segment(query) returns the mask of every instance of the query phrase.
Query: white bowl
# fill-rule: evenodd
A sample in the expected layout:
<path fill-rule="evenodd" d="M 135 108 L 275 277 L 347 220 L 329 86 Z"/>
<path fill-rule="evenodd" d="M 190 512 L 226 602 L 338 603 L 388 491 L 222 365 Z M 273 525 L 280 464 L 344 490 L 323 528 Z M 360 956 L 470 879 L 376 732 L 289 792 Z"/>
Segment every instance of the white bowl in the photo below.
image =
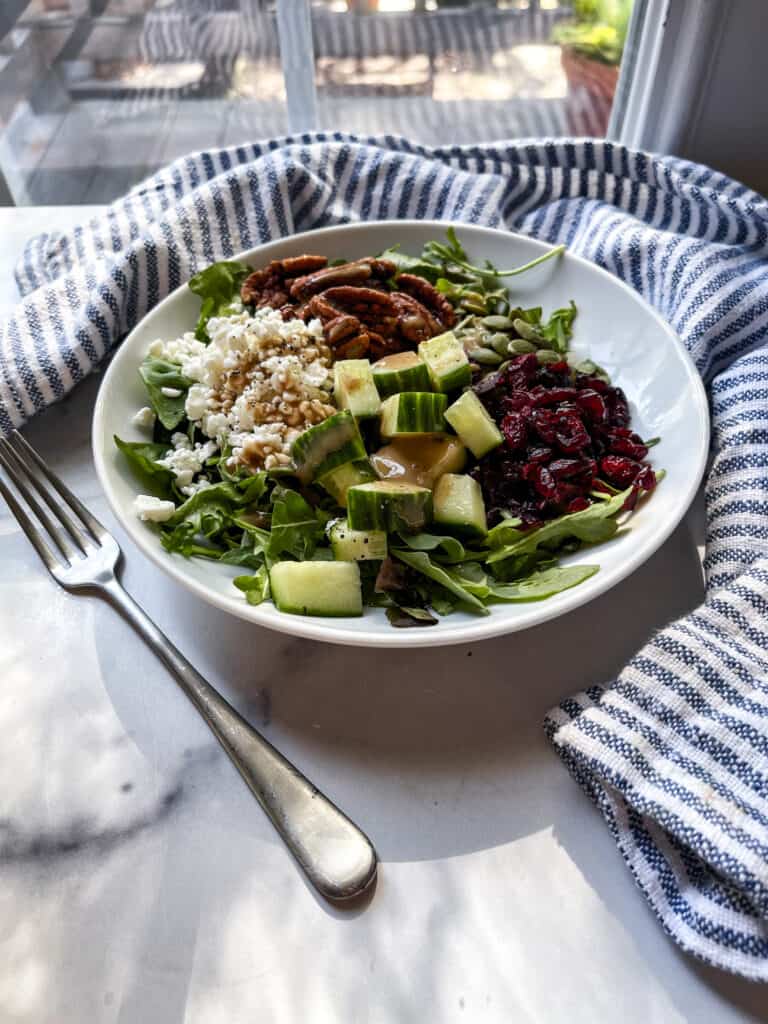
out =
<path fill-rule="evenodd" d="M 545 314 L 574 298 L 578 307 L 572 349 L 602 365 L 629 396 L 635 429 L 644 437 L 660 436 L 663 441 L 650 452 L 654 467 L 667 470 L 666 479 L 632 517 L 630 529 L 595 550 L 570 557 L 569 561 L 599 562 L 601 570 L 584 584 L 541 602 L 493 606 L 487 618 L 457 612 L 429 628 L 401 630 L 391 627 L 381 609 L 367 609 L 361 618 L 329 619 L 281 614 L 271 603 L 250 607 L 230 581 L 242 570 L 203 560 L 188 560 L 165 552 L 154 530 L 136 518 L 131 505 L 139 488 L 112 441 L 114 433 L 128 440 L 145 439 L 131 423 L 132 416 L 146 401 L 137 370 L 149 344 L 157 338 L 175 338 L 195 325 L 200 301 L 183 285 L 152 310 L 124 341 L 104 377 L 96 403 L 92 437 L 97 473 L 114 513 L 139 548 L 164 571 L 206 601 L 241 618 L 289 634 L 343 644 L 385 647 L 416 647 L 469 642 L 534 626 L 581 606 L 620 582 L 650 557 L 673 531 L 692 502 L 703 474 L 708 446 L 708 406 L 700 377 L 675 332 L 634 291 L 607 272 L 578 257 L 568 254 L 509 281 L 512 298 L 524 305 L 543 305 Z M 394 221 L 346 225 L 293 236 L 258 248 L 237 257 L 257 267 L 273 259 L 309 252 L 360 259 L 398 243 L 405 252 L 417 254 L 427 240 L 443 238 L 446 224 L 442 222 Z M 527 262 L 549 248 L 524 236 L 480 227 L 457 225 L 458 236 L 475 262 L 489 258 L 497 267 L 509 268 Z"/>

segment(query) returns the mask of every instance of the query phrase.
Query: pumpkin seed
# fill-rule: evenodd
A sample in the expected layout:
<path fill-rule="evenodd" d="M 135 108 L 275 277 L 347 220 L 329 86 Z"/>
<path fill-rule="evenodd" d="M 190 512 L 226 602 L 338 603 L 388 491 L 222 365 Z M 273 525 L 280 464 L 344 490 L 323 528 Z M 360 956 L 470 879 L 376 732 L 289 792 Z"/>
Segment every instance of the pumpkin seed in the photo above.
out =
<path fill-rule="evenodd" d="M 491 349 L 480 348 L 472 350 L 469 354 L 469 359 L 481 365 L 488 366 L 498 366 L 502 361 L 502 356 Z"/>
<path fill-rule="evenodd" d="M 510 331 L 513 327 L 513 321 L 508 317 L 500 315 L 490 315 L 482 318 L 481 322 L 483 326 L 495 332 L 502 331 Z"/>
<path fill-rule="evenodd" d="M 528 354 L 537 351 L 537 346 L 533 343 L 522 338 L 512 340 L 509 344 L 508 349 L 510 354 L 520 355 L 523 354 Z"/>
<path fill-rule="evenodd" d="M 490 347 L 503 356 L 508 356 L 510 349 L 510 341 L 509 336 L 503 333 L 495 333 L 490 336 L 489 341 Z"/>
<path fill-rule="evenodd" d="M 543 365 L 556 363 L 562 361 L 562 356 L 553 350 L 549 349 L 539 349 L 536 354 L 539 363 Z"/>
<path fill-rule="evenodd" d="M 541 345 L 545 345 L 545 340 L 538 331 L 538 330 L 521 318 L 516 318 L 513 323 L 514 328 L 520 337 L 531 342 Z"/>

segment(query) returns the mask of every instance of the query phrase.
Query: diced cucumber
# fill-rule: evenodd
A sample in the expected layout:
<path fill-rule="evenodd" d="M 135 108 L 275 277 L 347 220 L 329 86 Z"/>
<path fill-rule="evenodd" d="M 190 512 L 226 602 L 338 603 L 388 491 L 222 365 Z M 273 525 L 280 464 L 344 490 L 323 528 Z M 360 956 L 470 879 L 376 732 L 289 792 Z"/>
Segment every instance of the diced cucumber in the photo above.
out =
<path fill-rule="evenodd" d="M 347 520 L 336 520 L 329 530 L 329 536 L 335 560 L 346 561 L 358 561 L 381 560 L 387 557 L 387 537 L 386 532 L 373 530 L 365 531 L 352 529 L 349 525 Z"/>
<path fill-rule="evenodd" d="M 353 462 L 349 462 L 337 467 L 330 472 L 318 478 L 316 482 L 326 490 L 338 503 L 342 508 L 347 506 L 347 492 L 351 486 L 372 481 L 377 479 L 377 475 L 370 462 L 366 459 L 360 459 Z"/>
<path fill-rule="evenodd" d="M 434 390 L 445 393 L 456 391 L 471 384 L 471 371 L 468 357 L 462 344 L 451 330 L 421 343 L 418 349 L 421 358 L 427 366 Z"/>
<path fill-rule="evenodd" d="M 291 449 L 292 458 L 296 467 L 296 474 L 303 483 L 308 483 L 317 477 L 325 475 L 338 466 L 358 459 L 365 458 L 366 452 L 355 418 L 349 410 L 345 410 L 332 416 L 301 434 L 294 442 Z"/>
<path fill-rule="evenodd" d="M 430 520 L 432 512 L 432 495 L 429 489 L 411 484 L 393 481 L 378 481 L 351 487 L 348 493 L 348 521 L 351 528 L 357 530 L 370 530 L 415 532 L 419 530 Z"/>
<path fill-rule="evenodd" d="M 414 434 L 444 431 L 444 414 L 447 404 L 446 395 L 429 392 L 404 392 L 390 397 L 382 402 L 380 431 L 383 438 L 393 437 L 404 434 Z"/>
<path fill-rule="evenodd" d="M 274 565 L 270 571 L 270 586 L 272 598 L 277 608 L 282 612 L 333 617 L 362 615 L 362 600 L 360 576 L 358 566 L 354 562 L 314 561 L 295 562 L 283 561 Z"/>
<path fill-rule="evenodd" d="M 447 472 L 459 472 L 464 469 L 467 458 L 467 451 L 462 441 L 457 436 L 441 433 L 398 436 L 371 455 L 371 463 L 380 479 L 394 479 L 432 488 L 441 475 Z"/>
<path fill-rule="evenodd" d="M 485 507 L 481 489 L 477 481 L 468 475 L 447 473 L 438 480 L 433 495 L 433 511 L 434 521 L 442 525 L 450 532 L 469 538 L 481 538 L 487 534 L 487 524 Z"/>
<path fill-rule="evenodd" d="M 334 364 L 334 396 L 339 409 L 347 409 L 358 419 L 370 418 L 378 415 L 381 401 L 373 376 L 370 362 L 366 359 L 351 359 L 340 361 Z"/>
<path fill-rule="evenodd" d="M 426 365 L 415 352 L 408 351 L 386 356 L 374 363 L 372 367 L 373 378 L 379 393 L 382 398 L 405 391 L 428 391 L 431 387 L 429 372 Z"/>
<path fill-rule="evenodd" d="M 445 418 L 465 444 L 478 459 L 503 442 L 503 436 L 475 393 L 468 389 L 446 410 Z"/>

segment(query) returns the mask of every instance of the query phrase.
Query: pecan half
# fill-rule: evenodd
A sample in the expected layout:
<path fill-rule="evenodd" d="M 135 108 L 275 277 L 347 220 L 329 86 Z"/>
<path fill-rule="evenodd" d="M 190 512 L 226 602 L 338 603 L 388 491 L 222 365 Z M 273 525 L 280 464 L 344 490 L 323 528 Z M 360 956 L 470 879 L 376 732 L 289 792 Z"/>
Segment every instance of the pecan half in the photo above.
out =
<path fill-rule="evenodd" d="M 399 335 L 408 342 L 415 345 L 436 335 L 441 333 L 444 329 L 442 325 L 427 308 L 414 298 L 404 293 L 394 292 L 390 297 L 397 313 L 397 326 Z"/>
<path fill-rule="evenodd" d="M 290 301 L 290 284 L 295 277 L 318 271 L 327 265 L 327 257 L 307 254 L 296 257 L 271 261 L 266 267 L 256 270 L 247 277 L 241 287 L 241 298 L 244 304 L 258 308 L 266 306 L 278 309 L 287 305 Z"/>
<path fill-rule="evenodd" d="M 396 269 L 391 261 L 372 258 L 366 258 L 334 267 L 330 267 L 305 275 L 294 282 L 291 287 L 291 296 L 296 300 L 303 302 L 312 296 L 333 287 L 345 285 L 363 285 L 369 282 L 381 282 L 392 276 Z"/>
<path fill-rule="evenodd" d="M 445 329 L 453 328 L 455 321 L 455 312 L 449 301 L 427 280 L 418 276 L 402 272 L 398 277 L 396 283 L 398 291 L 404 292 L 417 300 L 430 311 L 438 319 Z"/>
<path fill-rule="evenodd" d="M 368 327 L 385 336 L 393 335 L 397 322 L 397 311 L 390 294 L 379 290 L 365 287 L 337 286 L 323 291 L 321 298 L 341 311 L 355 316 Z"/>

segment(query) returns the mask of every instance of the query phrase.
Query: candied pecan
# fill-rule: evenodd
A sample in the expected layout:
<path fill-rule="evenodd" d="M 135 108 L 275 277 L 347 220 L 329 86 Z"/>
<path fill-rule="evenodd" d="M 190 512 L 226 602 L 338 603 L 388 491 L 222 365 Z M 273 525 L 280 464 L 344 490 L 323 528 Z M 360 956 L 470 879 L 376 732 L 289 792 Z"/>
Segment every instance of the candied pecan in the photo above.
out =
<path fill-rule="evenodd" d="M 395 354 L 401 352 L 404 346 L 402 340 L 397 337 L 384 338 L 379 334 L 370 330 L 368 332 L 370 344 L 370 357 L 377 360 L 389 355 Z"/>
<path fill-rule="evenodd" d="M 288 258 L 281 261 L 280 260 L 285 278 L 294 279 L 294 278 L 316 272 L 326 267 L 328 262 L 327 257 L 318 255 L 306 254 Z"/>
<path fill-rule="evenodd" d="M 409 295 L 403 293 L 395 292 L 389 296 L 397 313 L 397 326 L 399 334 L 408 342 L 415 344 L 428 339 L 442 332 L 444 328 L 428 309 L 417 300 Z"/>
<path fill-rule="evenodd" d="M 349 285 L 364 284 L 370 281 L 382 281 L 392 276 L 396 268 L 390 261 L 371 258 L 366 258 L 334 267 L 330 267 L 311 273 L 299 278 L 292 283 L 291 294 L 294 299 L 303 302 L 313 295 L 339 285 Z"/>
<path fill-rule="evenodd" d="M 290 303 L 290 281 L 298 275 L 303 275 L 319 270 L 327 265 L 327 257 L 306 254 L 300 256 L 279 260 L 273 260 L 265 267 L 256 270 L 247 277 L 241 287 L 241 298 L 244 304 L 253 305 L 257 308 L 267 306 L 278 309 Z"/>
<path fill-rule="evenodd" d="M 284 280 L 280 261 L 272 261 L 267 267 L 254 271 L 242 283 L 240 295 L 244 305 L 254 305 L 255 307 L 270 306 L 274 308 L 280 308 L 290 301 L 287 287 Z"/>
<path fill-rule="evenodd" d="M 388 293 L 365 287 L 339 286 L 326 289 L 319 298 L 335 307 L 341 312 L 348 313 L 357 317 L 367 326 L 386 336 L 393 334 L 397 321 L 396 310 L 391 297 Z"/>
<path fill-rule="evenodd" d="M 339 316 L 340 310 L 325 299 L 323 295 L 315 295 L 307 303 L 300 307 L 300 314 L 302 319 L 306 320 L 315 317 L 320 319 L 323 324 Z"/>
<path fill-rule="evenodd" d="M 397 277 L 396 286 L 398 291 L 404 292 L 417 300 L 424 306 L 429 309 L 445 328 L 451 328 L 455 322 L 455 313 L 450 303 L 429 281 L 416 275 L 403 273 Z"/>
<path fill-rule="evenodd" d="M 331 346 L 335 346 L 343 341 L 348 340 L 351 336 L 360 334 L 362 329 L 360 321 L 354 316 L 341 314 L 328 321 L 324 325 L 324 332 L 326 339 Z"/>

